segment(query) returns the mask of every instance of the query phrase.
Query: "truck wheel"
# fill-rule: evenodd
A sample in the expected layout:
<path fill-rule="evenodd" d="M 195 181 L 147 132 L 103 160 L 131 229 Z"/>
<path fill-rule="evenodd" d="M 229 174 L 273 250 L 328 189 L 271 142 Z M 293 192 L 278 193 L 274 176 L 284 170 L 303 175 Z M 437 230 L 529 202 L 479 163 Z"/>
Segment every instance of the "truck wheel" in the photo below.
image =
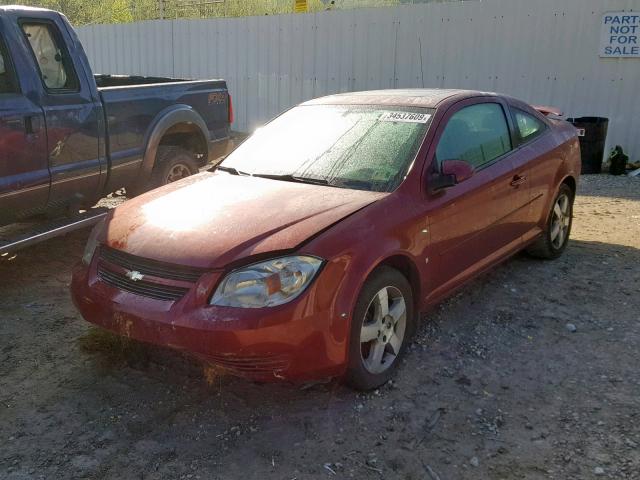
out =
<path fill-rule="evenodd" d="M 170 146 L 159 147 L 155 165 L 153 170 L 150 184 L 151 188 L 156 188 L 182 179 L 199 172 L 197 160 L 192 152 L 180 147 Z"/>
<path fill-rule="evenodd" d="M 156 160 L 152 173 L 150 181 L 144 185 L 128 187 L 127 194 L 130 198 L 151 190 L 198 173 L 199 169 L 198 162 L 193 153 L 183 148 L 174 146 L 160 146 L 157 153 Z"/>

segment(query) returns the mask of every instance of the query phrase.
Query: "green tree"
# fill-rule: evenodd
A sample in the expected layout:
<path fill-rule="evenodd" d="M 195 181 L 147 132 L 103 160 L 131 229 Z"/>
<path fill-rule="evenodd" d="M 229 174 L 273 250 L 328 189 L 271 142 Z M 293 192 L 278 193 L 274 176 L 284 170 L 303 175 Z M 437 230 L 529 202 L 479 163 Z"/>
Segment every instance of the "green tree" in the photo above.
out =
<path fill-rule="evenodd" d="M 63 12 L 74 25 L 113 23 L 122 23 L 153 19 L 229 17 L 270 15 L 294 13 L 295 0 L 221 0 L 217 2 L 212 0 L 98 0 L 91 1 L 83 0 L 21 0 L 23 4 L 51 9 Z M 336 0 L 308 0 L 309 12 L 315 12 L 330 9 L 343 9 L 397 5 L 401 0 Z M 0 0 L 0 4 L 13 4 L 14 0 Z M 402 0 L 404 3 L 415 0 Z"/>

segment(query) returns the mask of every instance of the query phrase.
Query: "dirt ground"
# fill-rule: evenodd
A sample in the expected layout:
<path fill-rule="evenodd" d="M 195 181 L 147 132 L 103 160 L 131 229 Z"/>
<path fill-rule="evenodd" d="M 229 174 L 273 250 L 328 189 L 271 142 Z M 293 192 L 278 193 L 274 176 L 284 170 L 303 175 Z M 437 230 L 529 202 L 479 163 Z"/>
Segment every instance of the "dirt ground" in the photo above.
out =
<path fill-rule="evenodd" d="M 108 478 L 113 479 L 441 479 L 640 479 L 640 179 L 599 175 L 583 177 L 576 203 L 573 239 L 563 257 L 553 262 L 536 261 L 520 254 L 474 282 L 453 298 L 425 315 L 421 329 L 394 382 L 368 395 L 359 394 L 335 384 L 311 386 L 260 385 L 233 378 L 204 376 L 200 365 L 172 352 L 121 341 L 92 329 L 75 311 L 67 294 L 71 265 L 80 258 L 88 231 L 49 241 L 0 262 L 0 479 Z"/>

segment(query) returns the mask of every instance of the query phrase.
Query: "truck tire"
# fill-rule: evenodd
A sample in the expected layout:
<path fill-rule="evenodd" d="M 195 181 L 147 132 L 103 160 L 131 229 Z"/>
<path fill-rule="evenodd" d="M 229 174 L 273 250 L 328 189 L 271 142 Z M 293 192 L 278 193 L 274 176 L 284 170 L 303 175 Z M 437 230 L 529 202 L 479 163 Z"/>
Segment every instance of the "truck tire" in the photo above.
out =
<path fill-rule="evenodd" d="M 150 181 L 148 183 L 132 187 L 127 189 L 128 196 L 133 197 L 145 192 L 179 180 L 188 176 L 198 173 L 199 169 L 199 165 L 194 153 L 181 147 L 173 146 L 159 146 Z"/>

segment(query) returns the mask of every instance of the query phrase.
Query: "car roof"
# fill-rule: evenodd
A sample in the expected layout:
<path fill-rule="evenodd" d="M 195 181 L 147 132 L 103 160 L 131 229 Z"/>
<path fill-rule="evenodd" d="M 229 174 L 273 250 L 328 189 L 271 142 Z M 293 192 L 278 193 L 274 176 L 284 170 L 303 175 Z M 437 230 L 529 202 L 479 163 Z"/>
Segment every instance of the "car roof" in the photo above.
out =
<path fill-rule="evenodd" d="M 481 96 L 497 96 L 498 94 L 491 92 L 484 92 L 472 90 L 450 89 L 388 89 L 384 90 L 376 90 L 344 93 L 326 96 L 315 99 L 302 103 L 302 105 L 327 105 L 350 104 L 384 105 L 403 106 L 410 106 L 430 108 L 437 108 L 443 104 L 461 100 L 467 98 Z"/>

